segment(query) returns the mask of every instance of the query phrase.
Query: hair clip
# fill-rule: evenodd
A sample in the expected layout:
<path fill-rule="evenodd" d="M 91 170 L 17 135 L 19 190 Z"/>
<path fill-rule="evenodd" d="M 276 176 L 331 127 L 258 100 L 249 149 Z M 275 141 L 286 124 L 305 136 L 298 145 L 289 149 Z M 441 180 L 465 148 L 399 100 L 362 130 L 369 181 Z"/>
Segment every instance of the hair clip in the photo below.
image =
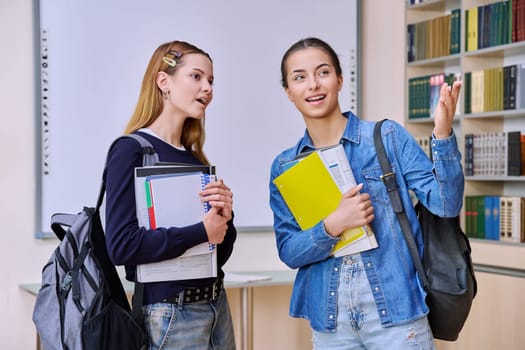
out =
<path fill-rule="evenodd" d="M 167 52 L 167 53 L 162 59 L 163 61 L 171 67 L 175 67 L 177 62 L 176 61 L 175 59 L 182 57 L 182 53 L 178 51 L 174 50 L 171 50 Z M 174 57 L 172 58 L 168 57 L 168 55 L 170 55 Z"/>
<path fill-rule="evenodd" d="M 169 65 L 169 66 L 173 68 L 174 67 L 176 66 L 176 61 L 174 59 L 166 57 L 165 55 L 162 59 L 163 61 L 164 62 Z"/>

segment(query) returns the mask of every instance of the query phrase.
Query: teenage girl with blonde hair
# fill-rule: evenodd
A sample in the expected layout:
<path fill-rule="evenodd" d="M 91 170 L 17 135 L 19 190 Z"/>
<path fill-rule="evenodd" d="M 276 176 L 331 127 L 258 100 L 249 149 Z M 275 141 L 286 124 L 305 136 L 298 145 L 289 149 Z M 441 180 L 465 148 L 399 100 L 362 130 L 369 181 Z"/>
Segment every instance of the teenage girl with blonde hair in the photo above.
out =
<path fill-rule="evenodd" d="M 236 237 L 236 230 L 233 224 L 233 194 L 223 180 L 212 182 L 199 194 L 201 201 L 210 203 L 211 208 L 199 222 L 183 227 L 162 227 L 152 230 L 138 225 L 135 206 L 134 168 L 142 166 L 142 151 L 140 145 L 130 138 L 123 138 L 116 142 L 108 157 L 106 184 L 107 197 L 106 206 L 106 228 L 108 249 L 114 264 L 125 265 L 127 279 L 135 281 L 135 265 L 155 262 L 178 257 L 191 247 L 204 242 L 209 242 L 217 245 L 218 277 L 162 282 L 146 283 L 144 289 L 143 312 L 151 349 L 235 349 L 232 321 L 227 298 L 222 285 L 224 274 L 222 267 L 231 255 Z M 202 165 L 210 164 L 203 151 L 205 137 L 204 126 L 205 112 L 213 97 L 213 64 L 210 55 L 193 45 L 182 41 L 174 41 L 160 45 L 153 54 L 145 72 L 136 108 L 125 129 L 126 134 L 137 133 L 149 140 L 158 154 L 160 161 Z"/>

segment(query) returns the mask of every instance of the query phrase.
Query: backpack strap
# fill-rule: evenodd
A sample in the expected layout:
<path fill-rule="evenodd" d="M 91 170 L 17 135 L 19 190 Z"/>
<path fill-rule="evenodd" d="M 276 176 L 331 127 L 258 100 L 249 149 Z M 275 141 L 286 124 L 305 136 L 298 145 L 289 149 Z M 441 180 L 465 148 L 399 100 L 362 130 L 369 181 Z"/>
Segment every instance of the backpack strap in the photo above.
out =
<path fill-rule="evenodd" d="M 61 242 L 63 240 L 66 234 L 64 227 L 71 227 L 78 216 L 74 214 L 56 213 L 52 215 L 50 225 L 52 230 Z"/>
<path fill-rule="evenodd" d="M 396 179 L 396 176 L 392 169 L 385 150 L 381 134 L 381 126 L 386 119 L 380 120 L 382 121 L 377 122 L 374 128 L 374 143 L 383 174 L 381 178 L 386 187 L 390 198 L 391 204 L 400 224 L 403 234 L 419 277 L 424 289 L 428 291 L 429 284 L 420 258 L 412 229 L 402 203 Z"/>
<path fill-rule="evenodd" d="M 108 156 L 111 150 L 118 141 L 124 138 L 131 138 L 136 140 L 142 146 L 143 159 L 142 166 L 151 166 L 156 164 L 159 162 L 159 158 L 153 146 L 147 139 L 142 136 L 138 134 L 131 133 L 131 134 L 124 135 L 119 137 L 113 141 L 109 148 L 108 152 Z M 96 209 L 98 212 L 102 204 L 105 192 L 106 169 L 107 165 L 107 158 L 106 160 L 106 165 L 104 169 L 102 183 L 97 202 Z"/>
<path fill-rule="evenodd" d="M 151 166 L 156 164 L 159 162 L 159 158 L 157 153 L 155 152 L 154 148 L 150 142 L 142 136 L 138 134 L 131 133 L 122 137 L 130 137 L 138 141 L 140 144 L 142 148 L 143 152 L 143 166 Z"/>
<path fill-rule="evenodd" d="M 152 166 L 159 163 L 159 158 L 152 144 L 142 136 L 134 133 L 130 133 L 119 137 L 111 144 L 108 151 L 108 155 L 118 140 L 129 137 L 137 141 L 141 145 L 143 156 L 142 166 Z M 134 292 L 132 300 L 132 313 L 137 321 L 142 325 L 144 320 L 142 311 L 144 291 L 144 284 L 136 281 L 134 283 Z M 105 193 L 105 185 L 107 166 L 107 158 L 106 160 L 106 165 L 104 169 L 102 183 L 95 211 L 99 212 Z"/>

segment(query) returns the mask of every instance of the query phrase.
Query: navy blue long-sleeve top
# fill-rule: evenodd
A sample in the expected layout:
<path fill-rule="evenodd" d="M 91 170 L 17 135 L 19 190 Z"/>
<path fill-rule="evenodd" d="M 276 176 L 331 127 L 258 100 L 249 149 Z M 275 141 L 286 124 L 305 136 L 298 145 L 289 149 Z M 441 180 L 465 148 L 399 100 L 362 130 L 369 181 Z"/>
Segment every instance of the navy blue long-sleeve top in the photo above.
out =
<path fill-rule="evenodd" d="M 201 243 L 209 241 L 202 221 L 188 226 L 160 228 L 153 230 L 139 226 L 137 221 L 134 184 L 134 168 L 142 166 L 142 152 L 141 147 L 137 141 L 131 138 L 122 138 L 115 143 L 108 155 L 106 171 L 106 240 L 110 257 L 115 265 L 125 265 L 126 278 L 131 281 L 135 281 L 135 265 L 156 262 L 180 256 L 189 248 Z M 177 281 L 146 283 L 144 289 L 144 304 L 151 304 L 177 294 L 185 288 L 203 286 L 213 282 L 214 278 Z M 202 163 L 190 152 L 186 150 L 180 150 L 152 135 L 139 131 L 137 133 L 149 140 L 157 153 L 161 162 L 172 162 L 201 165 Z M 224 241 L 217 245 L 217 261 L 219 278 L 224 278 L 222 267 L 231 255 L 236 237 L 236 231 L 232 219 L 228 223 L 228 228 Z"/>

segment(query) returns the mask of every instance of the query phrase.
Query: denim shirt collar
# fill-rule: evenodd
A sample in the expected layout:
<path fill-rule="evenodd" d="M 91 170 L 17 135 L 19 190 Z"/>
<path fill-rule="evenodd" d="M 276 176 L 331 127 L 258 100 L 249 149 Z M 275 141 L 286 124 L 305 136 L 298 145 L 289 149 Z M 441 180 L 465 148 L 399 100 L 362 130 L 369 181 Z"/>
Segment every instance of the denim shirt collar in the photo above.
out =
<path fill-rule="evenodd" d="M 340 143 L 344 144 L 344 141 L 352 142 L 357 144 L 360 143 L 361 130 L 359 120 L 360 119 L 351 112 L 352 111 L 348 111 L 341 114 L 348 119 L 346 125 L 345 129 L 341 138 Z M 306 128 L 303 138 L 301 138 L 296 146 L 296 154 L 300 154 L 300 153 L 314 150 L 315 148 L 311 139 L 308 132 Z"/>

